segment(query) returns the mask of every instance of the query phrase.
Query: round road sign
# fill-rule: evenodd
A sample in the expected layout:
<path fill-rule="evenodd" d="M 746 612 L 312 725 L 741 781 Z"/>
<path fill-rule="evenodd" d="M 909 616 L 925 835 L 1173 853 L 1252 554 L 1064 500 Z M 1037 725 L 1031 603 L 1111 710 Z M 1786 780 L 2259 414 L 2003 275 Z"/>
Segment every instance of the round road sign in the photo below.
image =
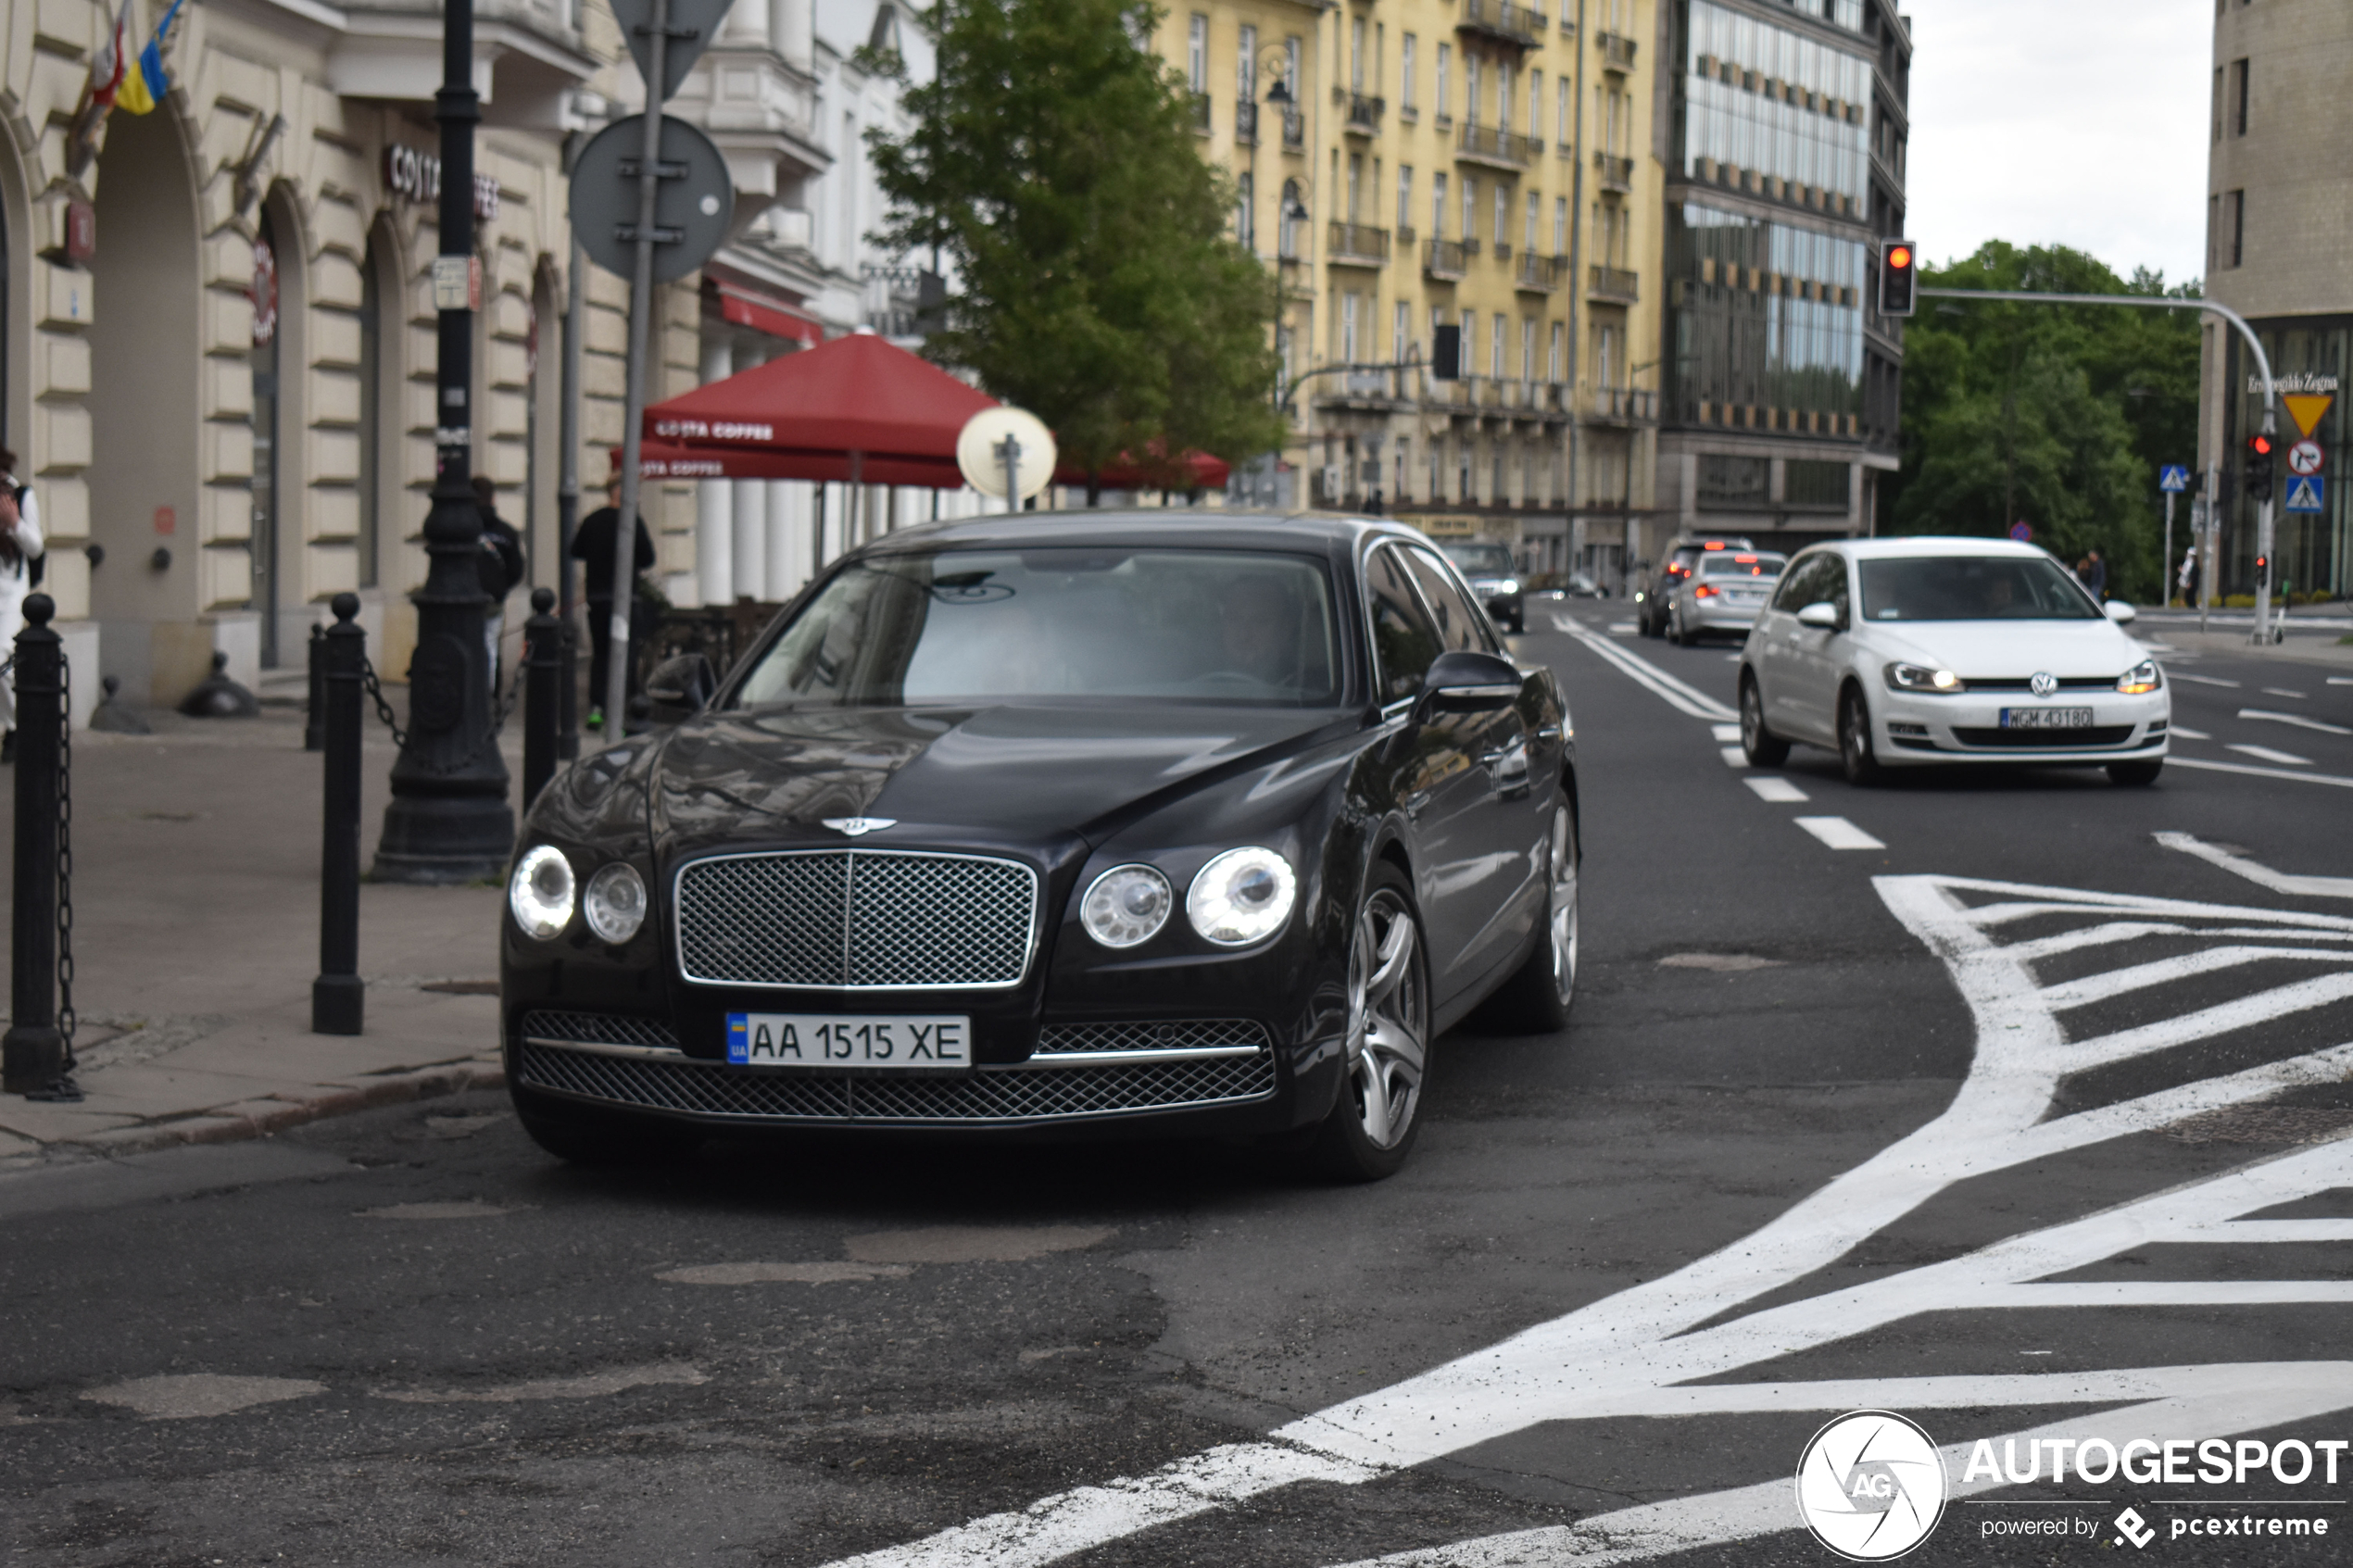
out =
<path fill-rule="evenodd" d="M 2031 526 L 2022 521 L 2012 524 L 2007 533 L 2012 540 L 2023 543 L 2032 541 L 2033 535 Z"/>
<path fill-rule="evenodd" d="M 2287 464 L 2291 472 L 2298 476 L 2307 477 L 2320 473 L 2324 465 L 2324 452 L 2319 442 L 2309 439 L 2296 441 L 2287 451 Z"/>
<path fill-rule="evenodd" d="M 662 171 L 657 193 L 653 268 L 656 282 L 672 282 L 700 268 L 724 240 L 734 215 L 734 192 L 723 156 L 707 133 L 686 120 L 665 115 L 661 125 Z M 638 165 L 646 134 L 643 116 L 633 116 L 610 123 L 581 149 L 570 186 L 572 225 L 590 260 L 625 279 L 633 276 L 639 197 Z"/>

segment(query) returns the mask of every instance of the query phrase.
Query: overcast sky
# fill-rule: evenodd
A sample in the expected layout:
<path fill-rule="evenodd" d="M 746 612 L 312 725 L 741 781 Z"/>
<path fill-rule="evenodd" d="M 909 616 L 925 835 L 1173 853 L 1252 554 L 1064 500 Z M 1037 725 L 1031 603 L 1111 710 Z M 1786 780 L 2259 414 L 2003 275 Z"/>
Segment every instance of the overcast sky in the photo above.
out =
<path fill-rule="evenodd" d="M 1908 0 L 1915 47 L 1910 89 L 1906 226 L 1931 264 L 1968 256 L 1987 239 L 2067 245 L 2091 253 L 2126 278 L 2137 265 L 2162 270 L 2170 283 L 2202 274 L 2208 88 L 2213 19 L 2211 0 Z"/>

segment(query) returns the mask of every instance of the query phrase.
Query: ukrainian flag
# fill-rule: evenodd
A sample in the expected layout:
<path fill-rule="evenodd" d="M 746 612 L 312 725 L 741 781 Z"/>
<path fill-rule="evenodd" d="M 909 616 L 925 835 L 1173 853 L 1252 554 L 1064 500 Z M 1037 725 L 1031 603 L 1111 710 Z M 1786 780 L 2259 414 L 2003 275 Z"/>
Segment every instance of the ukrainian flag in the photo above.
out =
<path fill-rule="evenodd" d="M 184 0 L 174 0 L 140 56 L 135 69 L 125 72 L 124 79 L 115 96 L 116 106 L 132 115 L 144 115 L 151 111 L 170 88 L 160 49 Z"/>

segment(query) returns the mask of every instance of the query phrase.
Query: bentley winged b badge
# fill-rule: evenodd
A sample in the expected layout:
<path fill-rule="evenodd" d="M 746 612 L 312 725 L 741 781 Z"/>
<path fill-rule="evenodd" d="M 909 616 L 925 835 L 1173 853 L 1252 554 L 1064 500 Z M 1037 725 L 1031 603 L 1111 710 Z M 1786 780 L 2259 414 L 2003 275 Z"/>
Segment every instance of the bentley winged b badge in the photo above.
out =
<path fill-rule="evenodd" d="M 867 833 L 888 828 L 896 824 L 896 819 L 859 817 L 823 819 L 821 824 L 854 838 Z"/>

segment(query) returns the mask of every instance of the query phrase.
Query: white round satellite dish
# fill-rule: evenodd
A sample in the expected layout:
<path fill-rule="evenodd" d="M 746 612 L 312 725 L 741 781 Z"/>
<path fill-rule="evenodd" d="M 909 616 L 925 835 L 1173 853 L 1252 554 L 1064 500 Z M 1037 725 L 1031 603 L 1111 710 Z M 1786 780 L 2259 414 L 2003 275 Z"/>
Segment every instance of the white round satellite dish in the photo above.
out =
<path fill-rule="evenodd" d="M 1003 498 L 1007 495 L 1006 467 L 1002 445 L 1010 435 L 1018 445 L 1013 474 L 1020 500 L 1036 495 L 1048 485 L 1057 463 L 1057 449 L 1053 437 L 1042 422 L 1027 411 L 1011 407 L 999 407 L 979 411 L 964 423 L 957 444 L 957 464 L 967 483 L 985 495 Z"/>

